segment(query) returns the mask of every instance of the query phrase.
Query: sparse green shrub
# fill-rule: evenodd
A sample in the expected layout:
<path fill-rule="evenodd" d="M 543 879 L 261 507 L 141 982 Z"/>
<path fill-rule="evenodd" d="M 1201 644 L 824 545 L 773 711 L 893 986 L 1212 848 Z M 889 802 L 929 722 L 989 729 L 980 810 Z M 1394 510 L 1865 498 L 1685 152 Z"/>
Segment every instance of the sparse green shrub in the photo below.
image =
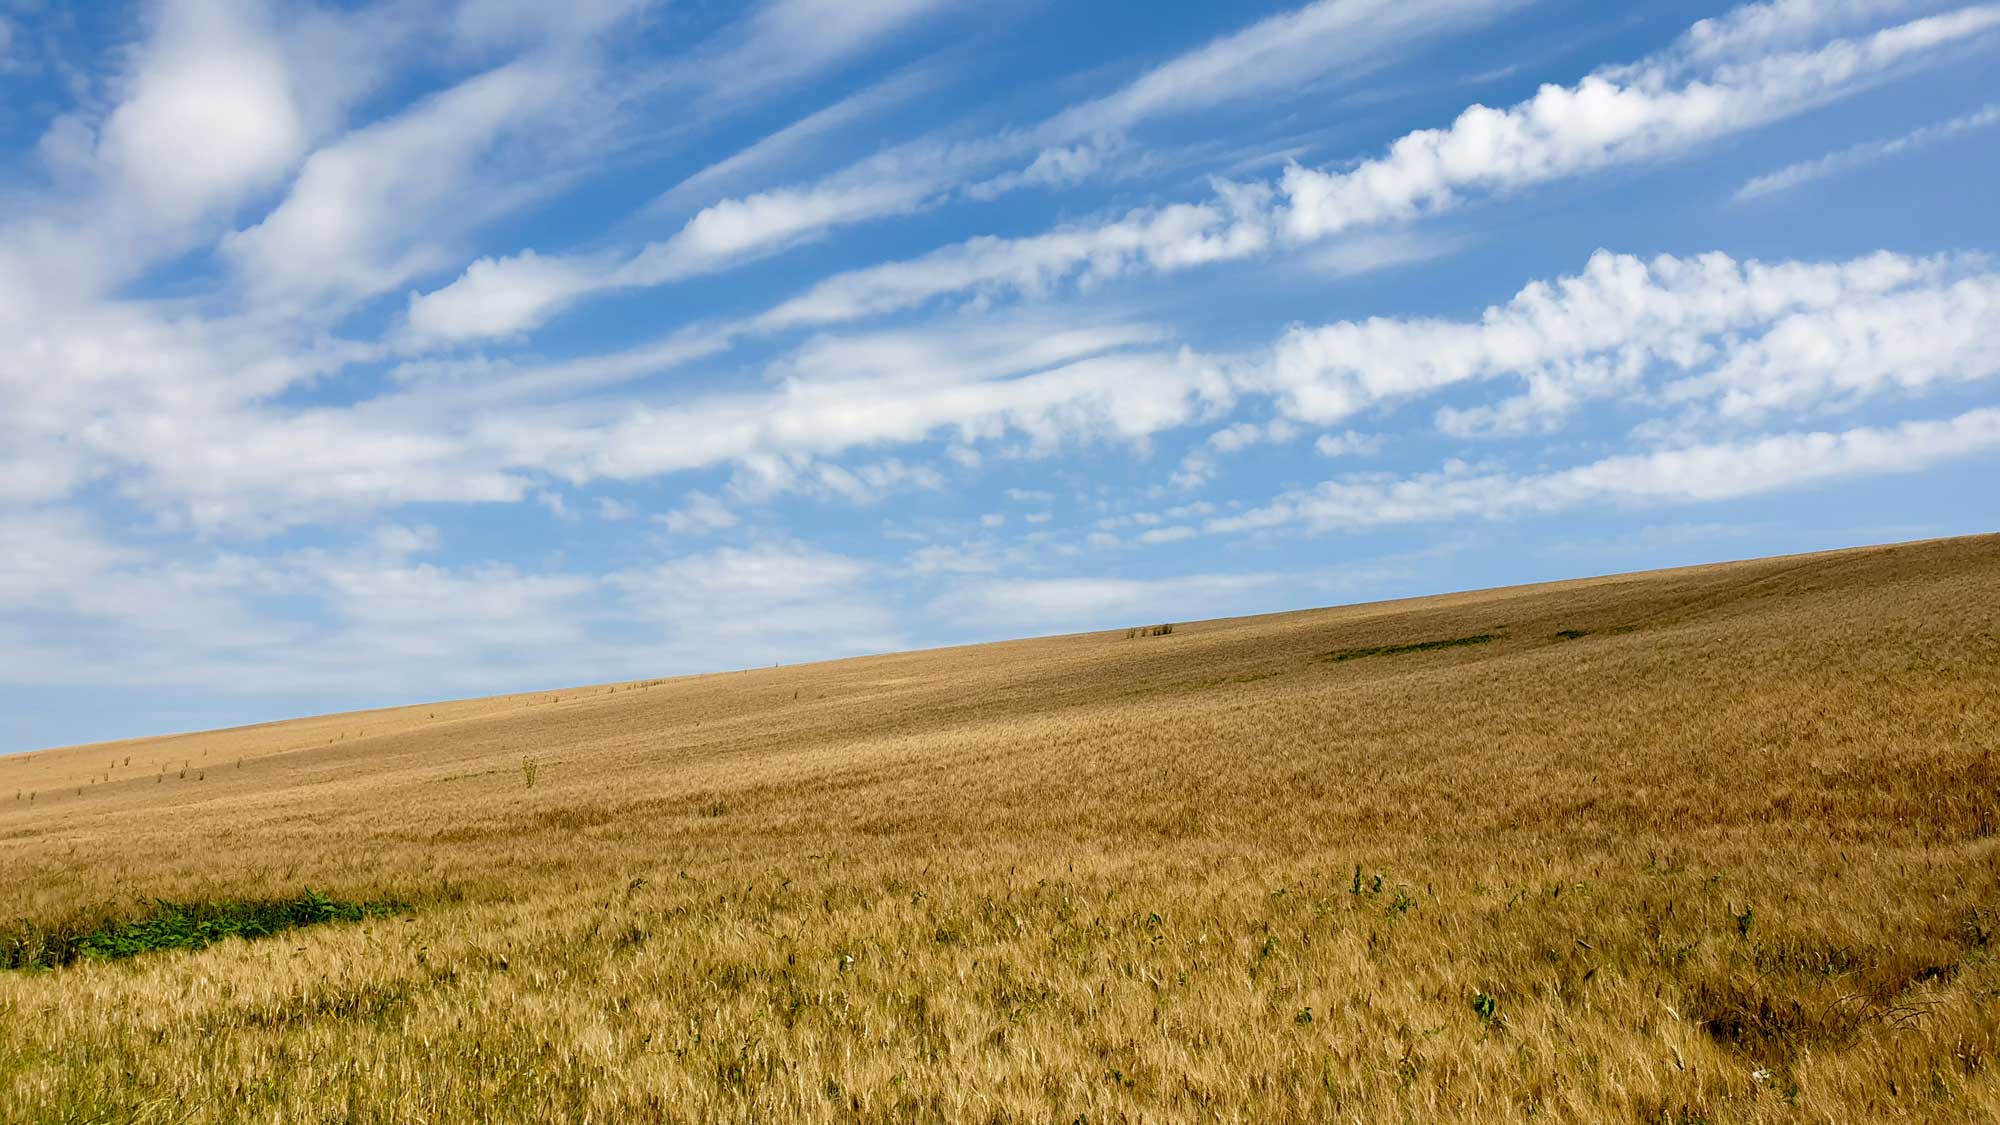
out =
<path fill-rule="evenodd" d="M 1498 1012 L 1497 1001 L 1494 997 L 1482 991 L 1477 991 L 1471 1001 L 1471 1007 L 1481 1020 L 1490 1024 L 1496 1020 Z"/>

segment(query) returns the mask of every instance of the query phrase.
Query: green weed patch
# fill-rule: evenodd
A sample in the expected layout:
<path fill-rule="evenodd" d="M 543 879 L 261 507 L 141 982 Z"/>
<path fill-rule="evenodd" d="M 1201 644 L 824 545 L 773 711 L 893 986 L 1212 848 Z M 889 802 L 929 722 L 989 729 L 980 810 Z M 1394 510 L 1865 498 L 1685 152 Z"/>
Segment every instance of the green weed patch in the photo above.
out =
<path fill-rule="evenodd" d="M 1340 662 L 1369 657 L 1396 655 L 1482 644 L 1499 639 L 1499 633 L 1482 633 L 1469 636 L 1394 645 L 1361 647 L 1336 650 L 1323 654 L 1321 658 L 1333 662 Z"/>
<path fill-rule="evenodd" d="M 231 937 L 255 939 L 311 925 L 353 921 L 408 912 L 408 904 L 390 900 L 344 901 L 307 889 L 292 898 L 182 902 L 155 900 L 149 913 L 136 918 L 94 917 L 50 925 L 23 922 L 0 929 L 0 969 L 50 969 L 82 960 L 115 960 L 164 949 L 199 949 Z"/>

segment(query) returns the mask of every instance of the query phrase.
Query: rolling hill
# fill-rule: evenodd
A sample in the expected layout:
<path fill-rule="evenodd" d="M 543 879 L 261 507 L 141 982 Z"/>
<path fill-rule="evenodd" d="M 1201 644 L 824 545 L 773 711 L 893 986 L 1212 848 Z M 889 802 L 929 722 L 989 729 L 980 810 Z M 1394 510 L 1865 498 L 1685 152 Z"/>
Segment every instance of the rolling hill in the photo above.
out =
<path fill-rule="evenodd" d="M 1777 558 L 1273 615 L 1097 633 L 400 708 L 0 757 L 0 1007 L 0 1118 L 8 1121 L 967 1120 L 1993 1120 L 2000 1112 L 2000 762 L 2000 535 Z M 125 957 L 181 924 L 299 898 L 331 904 Z"/>

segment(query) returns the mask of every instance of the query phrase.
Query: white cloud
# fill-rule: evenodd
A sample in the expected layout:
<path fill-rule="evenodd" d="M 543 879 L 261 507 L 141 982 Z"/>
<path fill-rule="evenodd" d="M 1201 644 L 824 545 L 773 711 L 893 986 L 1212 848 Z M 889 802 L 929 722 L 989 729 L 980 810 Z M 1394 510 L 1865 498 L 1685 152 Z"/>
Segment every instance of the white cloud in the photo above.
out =
<path fill-rule="evenodd" d="M 937 490 L 944 486 L 944 478 L 937 471 L 926 466 L 907 464 L 895 457 L 849 467 L 823 460 L 810 461 L 790 480 L 785 483 L 785 487 L 827 497 L 837 497 L 854 505 L 873 505 L 892 493 L 906 489 Z M 769 496 L 769 485 L 755 490 L 759 496 Z"/>
<path fill-rule="evenodd" d="M 2000 105 L 1989 105 L 1976 112 L 1917 129 L 1892 139 L 1858 144 L 1813 160 L 1793 164 L 1746 182 L 1736 193 L 1737 200 L 1747 200 L 1785 191 L 1951 138 L 1970 131 L 2000 124 Z"/>
<path fill-rule="evenodd" d="M 1753 420 L 1774 412 L 1794 412 L 1823 407 L 1846 408 L 1878 393 L 1919 391 L 1936 383 L 1976 381 L 2000 376 L 2000 275 L 1987 273 L 1940 285 L 1878 295 L 1859 294 L 1849 301 L 1786 315 L 1759 338 L 1741 342 L 1710 370 L 1668 385 L 1665 396 L 1672 402 L 1713 398 L 1715 410 L 1727 419 Z"/>
<path fill-rule="evenodd" d="M 1396 231 L 1372 233 L 1337 239 L 1301 257 L 1302 265 L 1330 277 L 1344 278 L 1431 261 L 1450 256 L 1468 244 L 1464 238 Z"/>
<path fill-rule="evenodd" d="M 1545 514 L 1588 505 L 1646 505 L 1716 502 L 1795 488 L 1853 476 L 1912 472 L 1955 458 L 2000 450 L 2000 409 L 1983 407 L 1945 420 L 1912 421 L 1889 427 L 1862 427 L 1840 432 L 1783 433 L 1743 440 L 1613 456 L 1569 469 L 1524 476 L 1453 466 L 1441 472 L 1402 478 L 1371 476 L 1332 480 L 1240 515 L 1219 517 L 1206 523 L 1209 532 L 1236 532 L 1296 524 L 1314 532 L 1359 529 L 1383 525 L 1465 518 L 1504 518 Z"/>
<path fill-rule="evenodd" d="M 445 247 L 434 239 L 439 231 L 463 231 L 519 202 L 521 188 L 482 187 L 474 175 L 496 142 L 507 136 L 525 141 L 569 106 L 584 75 L 573 62 L 550 58 L 514 62 L 479 75 L 430 98 L 400 116 L 355 131 L 309 156 L 285 200 L 258 224 L 228 237 L 222 246 L 255 292 L 304 297 L 371 294 L 395 287 L 412 276 L 443 264 Z"/>
<path fill-rule="evenodd" d="M 1198 488 L 1213 479 L 1220 468 L 1217 456 L 1232 454 L 1258 444 L 1288 442 L 1299 436 L 1300 430 L 1291 420 L 1280 417 L 1264 423 L 1243 421 L 1211 433 L 1205 443 L 1185 456 L 1171 479 L 1173 486 L 1184 490 Z"/>
<path fill-rule="evenodd" d="M 534 324 L 581 293 L 588 290 L 598 272 L 588 260 L 569 258 L 545 258 L 528 251 L 507 259 L 482 258 L 472 263 L 457 282 L 430 294 L 412 294 L 407 312 L 408 329 L 420 340 L 453 341 L 510 335 Z"/>
<path fill-rule="evenodd" d="M 1315 440 L 1314 447 L 1316 452 L 1325 457 L 1358 456 L 1371 455 L 1380 451 L 1387 442 L 1383 435 L 1365 435 L 1352 430 L 1348 430 L 1338 434 L 1322 434 Z"/>
<path fill-rule="evenodd" d="M 383 702 L 695 671 L 901 647 L 908 643 L 869 586 L 874 570 L 858 560 L 785 541 L 713 550 L 601 574 L 527 571 L 492 561 L 447 566 L 420 558 L 443 547 L 435 531 L 389 526 L 345 548 L 302 550 L 262 559 L 208 550 L 170 559 L 151 549 L 117 546 L 73 512 L 0 522 L 0 624 L 0 678 L 16 684 L 125 683 L 136 687 L 190 685 L 229 695 L 340 691 Z"/>
<path fill-rule="evenodd" d="M 937 599 L 931 608 L 937 613 L 963 623 L 1011 629 L 1054 628 L 1071 631 L 1171 620 L 1181 621 L 1255 611 L 1279 584 L 1278 575 L 1254 573 L 1193 575 L 1154 579 L 1083 577 L 1035 579 L 1017 578 L 967 582 Z"/>
<path fill-rule="evenodd" d="M 1677 56 L 1593 74 L 1574 86 L 1545 85 L 1532 99 L 1508 109 L 1470 107 L 1449 128 L 1418 130 L 1393 142 L 1385 155 L 1335 173 L 1290 166 L 1275 186 L 1218 182 L 1214 201 L 1135 210 L 1110 223 L 1074 226 L 1018 239 L 978 237 L 916 258 L 837 274 L 769 312 L 759 323 L 768 328 L 828 323 L 890 313 L 955 293 L 1040 295 L 1067 281 L 1097 282 L 1139 269 L 1162 272 L 1261 255 L 1287 240 L 1298 245 L 1456 207 L 1468 191 L 1505 192 L 1618 164 L 1665 157 L 1729 134 L 1756 128 L 1852 94 L 1901 65 L 2000 25 L 2000 6 L 1984 5 L 1912 21 L 1856 40 L 1837 40 L 1814 49 L 1725 63 L 1694 80 L 1677 78 Z M 1361 242 L 1329 251 L 1339 269 L 1377 268 L 1449 246 Z"/>
<path fill-rule="evenodd" d="M 1666 58 L 1679 63 L 1708 64 L 1733 61 L 1779 48 L 1795 47 L 1822 39 L 1828 35 L 1900 16 L 1919 6 L 1914 0 L 1767 0 L 1740 6 L 1720 16 L 1699 20 L 1677 42 Z"/>
<path fill-rule="evenodd" d="M 797 543 L 775 542 L 740 548 L 726 547 L 612 575 L 608 581 L 620 591 L 630 612 L 667 630 L 667 644 L 704 667 L 743 665 L 895 649 L 906 643 L 890 612 L 866 593 L 873 569 L 862 561 Z"/>
<path fill-rule="evenodd" d="M 565 40 L 585 40 L 603 34 L 651 4 L 653 0 L 567 0 L 563 3 L 550 3 L 545 0 L 459 0 L 451 17 L 450 35 L 461 46 L 481 50 L 539 44 Z"/>
<path fill-rule="evenodd" d="M 721 463 L 829 456 L 860 447 L 905 444 L 946 436 L 969 442 L 1017 435 L 1043 451 L 1076 441 L 1138 441 L 1216 410 L 1231 399 L 1227 379 L 1216 366 L 1191 354 L 1124 353 L 1087 358 L 1019 375 L 938 381 L 922 371 L 893 368 L 863 376 L 791 378 L 767 393 L 718 395 L 666 408 L 637 408 L 600 426 L 578 430 L 525 416 L 509 419 L 505 436 L 511 461 L 536 465 L 576 483 L 595 478 L 632 479 Z"/>
<path fill-rule="evenodd" d="M 1277 16 L 1178 57 L 1104 99 L 1075 107 L 1038 126 L 974 142 L 919 141 L 891 148 L 808 185 L 768 189 L 714 203 L 692 217 L 674 237 L 646 246 L 622 263 L 532 255 L 476 262 L 484 277 L 468 276 L 413 303 L 461 304 L 453 289 L 501 288 L 516 298 L 478 318 L 454 318 L 455 340 L 509 335 L 534 329 L 567 305 L 591 295 L 687 280 L 824 237 L 836 228 L 924 210 L 960 187 L 982 200 L 1018 187 L 1069 184 L 1093 174 L 1106 157 L 1106 134 L 1164 114 L 1254 97 L 1332 71 L 1379 64 L 1399 44 L 1485 21 L 1525 0 L 1323 0 L 1297 12 Z M 744 29 L 745 44 L 713 68 L 716 74 L 756 75 L 736 82 L 744 88 L 783 81 L 866 45 L 873 37 L 941 6 L 941 0 L 882 0 L 856 8 L 843 4 L 829 31 L 829 0 L 773 0 Z M 1002 268 L 1016 281 L 1025 274 L 1054 280 L 1073 272 L 1078 251 L 1098 262 L 1093 276 L 1111 276 L 1126 267 L 1112 259 L 1139 257 L 1158 268 L 1174 268 L 1260 250 L 1265 233 L 1248 227 L 1215 233 L 1200 229 L 1228 219 L 1234 199 L 1227 191 L 1222 209 L 1168 209 L 1097 233 L 1088 246 L 1060 236 L 999 261 L 960 263 Z M 712 183 L 773 159 L 815 135 L 873 109 L 881 98 L 907 96 L 899 86 L 827 108 L 695 178 Z M 967 186 L 976 170 L 1025 151 L 1037 152 L 1026 168 Z M 812 314 L 811 305 L 796 305 L 764 322 L 766 328 L 847 318 Z M 915 303 L 934 289 L 909 301 L 878 296 L 874 312 Z M 687 198 L 687 183 L 668 195 Z"/>
<path fill-rule="evenodd" d="M 1219 183 L 1215 202 L 1137 210 L 1114 222 L 1016 239 L 978 238 L 908 261 L 851 271 L 819 284 L 758 320 L 764 329 L 827 323 L 896 311 L 953 292 L 1039 293 L 1067 280 L 1100 281 L 1137 268 L 1166 271 L 1265 253 L 1281 234 L 1300 243 L 1448 209 L 1468 190 L 1507 191 L 1616 164 L 1658 157 L 1792 115 L 1852 92 L 1898 63 L 2000 24 L 2000 6 L 1975 6 L 1803 51 L 1736 60 L 1750 44 L 1774 45 L 1842 22 L 1813 5 L 1779 4 L 1706 29 L 1699 24 L 1677 49 L 1660 58 L 1591 75 L 1574 87 L 1545 86 L 1529 101 L 1504 111 L 1474 105 L 1446 129 L 1419 130 L 1394 142 L 1388 154 L 1339 173 L 1289 167 L 1274 196 L 1269 188 Z M 501 288 L 511 297 L 481 317 L 451 320 L 463 339 L 531 330 L 566 305 L 592 293 L 684 280 L 822 236 L 835 227 L 922 209 L 959 181 L 965 170 L 1020 142 L 1006 137 L 970 147 L 901 146 L 806 187 L 775 189 L 716 203 L 696 215 L 671 239 L 650 245 L 622 263 L 534 256 L 482 261 L 452 286 L 412 302 L 459 304 L 486 288 Z M 1130 122 L 1179 103 L 1210 104 L 1271 80 L 1265 53 L 1281 49 L 1290 66 L 1323 69 L 1328 63 L 1300 46 L 1321 35 L 1354 44 L 1357 24 L 1374 21 L 1370 34 L 1398 40 L 1445 21 L 1487 18 L 1502 4 L 1472 2 L 1386 5 L 1372 0 L 1327 0 L 1186 55 L 1111 97 L 1052 120 L 1042 132 L 1057 138 L 1077 136 L 1091 120 Z M 1323 269 L 1350 274 L 1433 257 L 1453 249 L 1451 241 L 1373 236 L 1336 245 L 1314 260 Z M 1037 158 L 1048 174 L 1011 176 L 1003 186 L 1074 176 L 1092 153 L 1055 143 Z M 1683 78 L 1691 59 L 1708 67 L 1698 79 Z"/>
<path fill-rule="evenodd" d="M 1221 184 L 1217 203 L 1136 210 L 1109 225 L 1072 227 L 1022 239 L 976 238 L 911 260 L 854 270 L 829 278 L 765 314 L 758 323 L 767 329 L 857 320 L 915 306 L 942 295 L 966 291 L 1041 294 L 1074 277 L 1088 283 L 1110 279 L 1140 266 L 1161 272 L 1249 256 L 1268 248 L 1271 238 L 1262 191 Z"/>
<path fill-rule="evenodd" d="M 7 548 L 32 540 L 32 557 L 61 567 L 23 576 L 0 565 L 0 620 L 24 612 L 63 623 L 40 649 L 0 643 L 0 675 L 15 683 L 103 683 L 107 677 L 134 685 L 193 684 L 212 689 L 263 692 L 359 688 L 379 692 L 462 690 L 546 662 L 546 650 L 577 652 L 584 599 L 596 589 L 596 580 L 571 574 L 530 575 L 498 563 L 446 568 L 412 558 L 438 548 L 435 531 L 385 526 L 348 549 L 299 551 L 272 557 L 114 545 L 82 517 L 67 513 L 41 521 L 0 520 Z M 0 546 L 0 560 L 15 553 Z"/>
<path fill-rule="evenodd" d="M 698 81 L 715 98 L 725 101 L 743 99 L 831 68 L 879 45 L 885 38 L 949 7 L 948 0 L 763 0 L 740 25 L 726 33 L 726 39 L 695 65 Z"/>
<path fill-rule="evenodd" d="M 737 526 L 741 522 L 738 516 L 714 496 L 697 490 L 688 492 L 684 508 L 654 517 L 672 532 L 684 535 L 703 535 Z"/>
<path fill-rule="evenodd" d="M 123 99 L 103 124 L 97 156 L 139 205 L 160 213 L 166 223 L 183 222 L 239 202 L 250 192 L 275 184 L 303 154 L 310 135 L 283 51 L 268 20 L 257 5 L 226 0 L 172 0 L 157 9 L 155 34 L 141 47 Z"/>
<path fill-rule="evenodd" d="M 1281 411 L 1301 420 L 1324 425 L 1384 403 L 1433 392 L 1458 383 L 1513 375 L 1526 382 L 1526 393 L 1496 404 L 1445 408 L 1438 417 L 1441 428 L 1457 434 L 1522 432 L 1555 424 L 1585 400 L 1634 391 L 1655 365 L 1693 372 L 1716 362 L 1722 350 L 1739 346 L 1732 334 L 1772 326 L 1789 313 L 1839 309 L 1902 290 L 1934 291 L 1964 269 L 1942 259 L 1915 259 L 1887 253 L 1835 264 L 1738 262 L 1723 254 L 1643 259 L 1599 251 L 1580 275 L 1528 285 L 1506 305 L 1489 308 L 1475 321 L 1376 319 L 1292 330 L 1279 342 L 1267 362 L 1243 377 L 1243 386 L 1276 394 Z"/>
<path fill-rule="evenodd" d="M 1048 131 L 1062 137 L 1126 129 L 1144 121 L 1249 99 L 1294 93 L 1329 73 L 1348 77 L 1387 64 L 1405 44 L 1488 22 L 1526 0 L 1318 0 L 1301 8 L 1273 16 L 1166 62 L 1110 95 L 1066 110 L 1049 124 Z"/>
<path fill-rule="evenodd" d="M 827 182 L 804 189 L 779 189 L 715 203 L 694 215 L 673 239 L 647 248 L 610 278 L 612 285 L 649 286 L 685 278 L 773 252 L 823 234 L 831 227 L 915 210 L 934 189 L 922 181 L 887 180 L 878 182 Z"/>
<path fill-rule="evenodd" d="M 884 80 L 812 113 L 740 151 L 693 174 L 654 200 L 650 209 L 657 211 L 706 202 L 709 196 L 721 191 L 738 190 L 820 148 L 828 137 L 858 122 L 934 88 L 939 77 L 927 69 L 913 69 Z"/>
<path fill-rule="evenodd" d="M 262 533 L 320 520 L 421 502 L 456 503 L 516 502 L 535 494 L 527 475 L 498 466 L 462 433 L 415 424 L 416 420 L 383 416 L 358 408 L 312 410 L 287 414 L 258 410 L 148 417 L 127 416 L 93 425 L 85 435 L 114 459 L 143 466 L 143 473 L 126 480 L 122 489 L 172 522 L 181 511 L 195 530 Z"/>
<path fill-rule="evenodd" d="M 974 541 L 956 545 L 929 544 L 911 551 L 905 561 L 907 570 L 914 575 L 994 573 L 1014 559 L 1009 553 L 999 549 L 990 541 Z"/>
<path fill-rule="evenodd" d="M 549 257 L 529 251 L 505 259 L 480 259 L 447 287 L 411 298 L 409 316 L 412 330 L 420 337 L 446 342 L 516 334 L 534 329 L 569 305 L 588 296 L 625 289 L 646 288 L 696 277 L 774 253 L 826 233 L 831 227 L 915 210 L 936 187 L 926 179 L 854 179 L 797 189 L 780 189 L 716 203 L 699 211 L 670 239 L 650 244 L 623 261 L 608 255 Z"/>
<path fill-rule="evenodd" d="M 1411 132 L 1391 145 L 1387 154 L 1338 173 L 1289 168 L 1284 178 L 1286 234 L 1300 241 L 1327 237 L 1355 227 L 1409 219 L 1453 207 L 1465 190 L 1506 191 L 1603 167 L 1665 155 L 1720 136 L 1765 124 L 1844 96 L 1897 64 L 2000 25 L 2000 6 L 1983 5 L 1913 21 L 1854 40 L 1838 40 L 1813 50 L 1771 55 L 1722 66 L 1707 77 L 1674 86 L 1664 63 L 1610 75 L 1592 75 L 1573 87 L 1544 85 L 1533 98 L 1506 111 L 1474 105 L 1447 128 Z"/>
<path fill-rule="evenodd" d="M 543 255 L 530 250 L 508 257 L 481 259 L 448 287 L 411 298 L 411 327 L 417 339 L 445 343 L 517 334 L 534 329 L 572 303 L 597 294 L 663 285 L 719 271 L 825 236 L 832 228 L 913 211 L 951 181 L 936 162 L 891 152 L 808 186 L 770 189 L 713 203 L 692 216 L 674 236 L 627 254 Z M 717 47 L 676 76 L 720 103 L 737 101 L 819 72 L 876 45 L 882 38 L 944 8 L 947 0 L 766 0 Z M 664 199 L 741 173 L 906 91 L 891 89 L 854 103 L 843 103 L 768 139 L 769 144 L 702 172 Z"/>
<path fill-rule="evenodd" d="M 727 349 L 737 330 L 727 325 L 716 328 L 694 325 L 625 350 L 539 363 L 524 363 L 482 355 L 466 359 L 423 359 L 401 362 L 391 372 L 397 382 L 409 387 L 408 396 L 448 398 L 455 407 L 559 399 L 657 375 L 715 355 Z"/>

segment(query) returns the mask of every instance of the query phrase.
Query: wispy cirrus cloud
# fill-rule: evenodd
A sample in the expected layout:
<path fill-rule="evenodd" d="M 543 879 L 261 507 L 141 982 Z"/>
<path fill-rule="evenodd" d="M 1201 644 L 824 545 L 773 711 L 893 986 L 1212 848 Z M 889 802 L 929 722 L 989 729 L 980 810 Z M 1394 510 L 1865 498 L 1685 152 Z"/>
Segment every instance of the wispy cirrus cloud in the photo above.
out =
<path fill-rule="evenodd" d="M 1817 181 L 1955 138 L 1966 133 L 2000 124 L 2000 105 L 1989 105 L 1977 111 L 1913 130 L 1892 139 L 1860 143 L 1809 161 L 1799 162 L 1749 180 L 1735 194 L 1740 202 L 1792 190 Z"/>
<path fill-rule="evenodd" d="M 1725 501 L 1855 476 L 1910 473 L 1947 461 L 2000 449 L 2000 409 L 1981 408 L 1946 419 L 1910 421 L 1889 427 L 1861 427 L 1840 431 L 1791 432 L 1640 453 L 1622 454 L 1566 469 L 1530 474 L 1482 471 L 1466 465 L 1407 477 L 1364 476 L 1329 481 L 1238 515 L 1220 516 L 1205 525 L 1209 532 L 1234 533 L 1293 525 L 1316 533 L 1458 519 L 1502 519 L 1554 513 L 1587 506 L 1682 504 Z"/>
<path fill-rule="evenodd" d="M 1698 79 L 1673 80 L 1682 65 L 1678 53 L 1568 86 L 1545 85 L 1532 99 L 1505 110 L 1474 105 L 1447 128 L 1414 131 L 1391 143 L 1386 154 L 1334 173 L 1291 166 L 1275 184 L 1218 183 L 1214 201 L 1135 210 L 1113 221 L 1020 238 L 976 238 L 906 261 L 863 268 L 827 279 L 766 315 L 769 324 L 826 323 L 901 310 L 957 293 L 1042 293 L 1069 279 L 1099 279 L 1133 270 L 1160 272 L 1263 255 L 1280 246 L 1304 244 L 1431 215 L 1460 205 L 1469 193 L 1504 193 L 1620 164 L 1655 159 L 1800 113 L 1859 91 L 1896 67 L 2000 26 L 2000 6 L 1983 5 L 1905 23 L 1863 37 L 1726 65 Z"/>
<path fill-rule="evenodd" d="M 1527 0 L 1322 0 L 1298 11 L 1275 16 L 1162 64 L 1111 95 L 1073 107 L 1035 125 L 972 141 L 926 139 L 894 147 L 809 184 L 772 188 L 712 203 L 693 216 L 673 237 L 644 247 L 622 261 L 584 260 L 563 264 L 564 286 L 548 286 L 551 257 L 530 252 L 476 263 L 480 275 L 411 299 L 410 320 L 429 324 L 428 339 L 447 342 L 529 331 L 563 308 L 592 294 L 682 281 L 824 237 L 840 227 L 923 210 L 976 182 L 980 195 L 1088 175 L 1096 167 L 1095 143 L 1160 115 L 1228 104 L 1332 73 L 1357 73 L 1379 65 L 1393 48 L 1489 20 Z M 475 321 L 434 316 L 434 303 L 455 303 L 454 286 L 485 292 L 506 291 L 500 302 L 511 315 Z M 779 147 L 866 107 L 842 102 L 769 138 Z M 981 181 L 978 175 L 1011 159 L 1027 160 L 1024 170 Z M 721 165 L 703 176 L 726 174 Z"/>

